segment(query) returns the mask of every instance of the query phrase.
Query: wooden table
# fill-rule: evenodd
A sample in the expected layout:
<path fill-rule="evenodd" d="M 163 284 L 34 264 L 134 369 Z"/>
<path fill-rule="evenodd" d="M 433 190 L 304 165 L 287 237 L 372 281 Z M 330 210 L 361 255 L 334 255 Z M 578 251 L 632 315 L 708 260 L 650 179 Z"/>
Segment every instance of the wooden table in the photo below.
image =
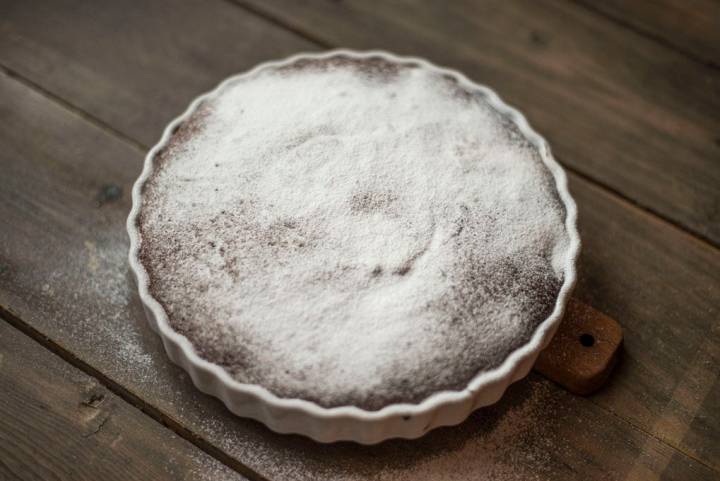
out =
<path fill-rule="evenodd" d="M 678 479 L 720 479 L 720 4 L 712 0 L 679 1 L 637 2 L 606 0 L 409 2 L 236 0 L 178 1 L 3 0 L 0 9 L 0 479 L 137 480 L 277 480 Z M 258 423 L 230 415 L 219 402 L 198 392 L 181 370 L 171 365 L 145 321 L 127 270 L 125 225 L 132 183 L 139 173 L 144 153 L 159 138 L 162 127 L 195 97 L 227 76 L 262 62 L 298 52 L 343 46 L 418 55 L 462 71 L 495 89 L 549 139 L 559 160 L 569 171 L 572 191 L 580 207 L 583 250 L 578 298 L 619 320 L 625 328 L 625 353 L 608 386 L 591 397 L 576 397 L 536 373 L 513 386 L 499 404 L 480 410 L 459 427 L 438 429 L 418 441 L 392 441 L 368 448 L 351 444 L 319 445 L 301 437 L 276 435 Z"/>

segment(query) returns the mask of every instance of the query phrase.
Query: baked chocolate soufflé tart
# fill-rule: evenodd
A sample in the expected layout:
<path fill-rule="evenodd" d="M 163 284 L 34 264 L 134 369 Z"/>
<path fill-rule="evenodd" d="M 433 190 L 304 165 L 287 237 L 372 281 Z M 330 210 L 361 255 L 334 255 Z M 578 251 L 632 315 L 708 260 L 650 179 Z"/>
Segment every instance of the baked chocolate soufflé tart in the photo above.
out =
<path fill-rule="evenodd" d="M 279 399 L 300 399 L 324 408 L 351 406 L 370 412 L 398 403 L 415 405 L 440 392 L 464 390 L 477 376 L 500 367 L 514 351 L 529 343 L 539 327 L 558 307 L 560 292 L 573 272 L 578 242 L 561 171 L 543 143 L 530 138 L 518 117 L 498 108 L 494 93 L 416 59 L 339 52 L 318 56 L 302 56 L 280 63 L 268 64 L 229 81 L 196 102 L 149 158 L 148 172 L 138 188 L 137 215 L 131 219 L 138 234 L 137 258 L 146 275 L 148 293 L 161 307 L 171 329 L 187 338 L 198 357 L 222 367 L 238 383 L 259 386 Z"/>

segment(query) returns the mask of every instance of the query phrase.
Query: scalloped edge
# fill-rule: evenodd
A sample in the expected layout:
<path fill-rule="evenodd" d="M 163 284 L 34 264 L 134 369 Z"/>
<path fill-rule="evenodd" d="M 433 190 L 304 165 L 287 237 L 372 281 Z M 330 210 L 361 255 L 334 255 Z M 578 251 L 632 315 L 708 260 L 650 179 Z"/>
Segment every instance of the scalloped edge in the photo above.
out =
<path fill-rule="evenodd" d="M 577 227 L 577 207 L 568 190 L 566 173 L 554 158 L 545 139 L 534 131 L 520 112 L 504 103 L 493 90 L 470 80 L 459 72 L 439 67 L 421 58 L 400 56 L 377 50 L 362 52 L 344 49 L 339 49 L 318 53 L 301 53 L 282 60 L 262 63 L 251 70 L 228 78 L 211 91 L 195 98 L 185 112 L 167 125 L 160 140 L 146 155 L 142 172 L 132 189 L 132 207 L 126 224 L 130 240 L 129 261 L 150 326 L 159 334 L 169 358 L 188 372 L 197 388 L 220 399 L 236 415 L 258 420 L 276 432 L 302 434 L 320 442 L 353 441 L 364 444 L 374 444 L 390 438 L 416 439 L 436 427 L 459 424 L 476 409 L 497 402 L 511 383 L 525 377 L 531 369 L 539 353 L 552 339 L 563 316 L 569 297 L 576 282 L 576 262 L 581 245 Z M 379 57 L 392 62 L 415 63 L 424 68 L 454 77 L 463 86 L 483 93 L 489 103 L 500 112 L 512 119 L 529 141 L 537 147 L 545 164 L 554 177 L 557 190 L 566 210 L 565 225 L 569 239 L 564 266 L 565 278 L 552 313 L 546 320 L 539 324 L 530 340 L 523 346 L 510 353 L 503 363 L 495 369 L 477 374 L 462 391 L 439 391 L 417 404 L 393 403 L 377 411 L 368 411 L 355 406 L 346 406 L 327 408 L 306 400 L 281 398 L 259 385 L 242 383 L 232 378 L 222 367 L 199 357 L 188 339 L 171 328 L 165 311 L 149 290 L 149 277 L 139 258 L 141 239 L 137 225 L 142 199 L 142 188 L 153 169 L 155 156 L 165 145 L 175 129 L 193 113 L 201 101 L 217 94 L 232 83 L 266 68 L 287 65 L 301 59 L 321 59 L 341 55 L 357 59 Z"/>

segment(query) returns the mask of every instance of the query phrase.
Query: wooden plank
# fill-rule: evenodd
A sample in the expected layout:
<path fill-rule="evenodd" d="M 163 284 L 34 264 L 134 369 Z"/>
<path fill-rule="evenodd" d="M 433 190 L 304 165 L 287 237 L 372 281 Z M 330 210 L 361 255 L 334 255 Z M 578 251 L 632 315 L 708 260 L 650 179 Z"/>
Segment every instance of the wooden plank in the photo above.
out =
<path fill-rule="evenodd" d="M 145 415 L 110 392 L 91 377 L 74 368 L 0 319 L 0 480 L 34 480 L 49 479 L 125 481 L 130 480 L 208 480 L 212 479 L 235 480 L 245 479 Z"/>
<path fill-rule="evenodd" d="M 580 209 L 583 248 L 580 283 L 576 292 L 580 299 L 618 320 L 624 329 L 624 355 L 607 387 L 591 399 L 663 440 L 703 460 L 716 468 L 720 468 L 720 413 L 717 408 L 720 370 L 720 258 L 719 252 L 677 229 L 670 228 L 653 216 L 625 208 L 617 208 L 609 197 L 599 194 L 596 187 L 579 188 L 576 181 L 572 190 Z"/>
<path fill-rule="evenodd" d="M 579 472 L 588 479 L 661 476 L 671 479 L 711 479 L 719 473 L 704 460 L 690 458 L 585 398 L 576 397 L 535 375 L 513 387 L 498 405 L 480 411 L 460 427 L 439 430 L 416 442 L 393 441 L 365 449 L 348 443 L 322 447 L 302 437 L 275 435 L 259 424 L 232 416 L 217 401 L 198 392 L 184 374 L 167 360 L 158 338 L 147 326 L 132 284 L 127 276 L 125 219 L 129 206 L 128 191 L 141 166 L 141 152 L 9 78 L 0 76 L 0 123 L 0 162 L 8 176 L 0 184 L 0 218 L 13 228 L 0 231 L 0 305 L 117 384 L 123 392 L 139 397 L 164 419 L 177 424 L 268 479 L 336 480 L 341 479 L 416 479 L 429 473 L 437 478 L 474 479 L 480 473 L 544 479 L 576 479 Z M 677 231 L 619 203 L 579 179 L 572 186 L 584 196 L 581 205 L 602 205 L 607 216 L 590 217 L 612 236 L 631 236 L 636 227 L 650 232 L 651 241 L 695 260 L 705 256 L 707 270 L 718 263 L 705 246 L 675 236 Z M 652 396 L 676 383 L 678 373 L 652 361 L 666 337 L 648 344 L 649 358 L 640 356 L 669 383 L 650 389 L 646 371 L 630 363 L 624 376 L 640 378 L 641 395 Z M 630 260 L 607 234 L 587 239 L 592 252 L 604 252 L 602 246 L 618 250 L 618 264 Z M 676 366 L 688 365 L 690 345 L 683 343 L 669 352 Z M 637 317 L 644 323 L 643 311 L 655 302 L 640 284 Z M 711 425 L 709 433 L 686 424 L 703 447 L 719 432 Z M 678 306 L 678 317 L 700 324 L 696 310 L 705 306 Z M 595 268 L 593 291 L 618 280 Z M 664 276 L 652 259 L 636 259 L 641 277 L 646 269 Z M 676 293 L 667 293 L 670 300 L 688 296 L 683 284 Z M 657 321 L 663 323 L 675 318 L 659 312 Z M 672 262 L 666 280 L 679 273 Z M 610 307 L 619 307 L 611 297 L 602 300 Z M 652 413 L 656 406 L 650 401 L 644 412 Z M 637 344 L 632 344 L 631 355 L 636 356 Z M 615 382 L 615 389 L 623 389 L 624 383 Z M 589 265 L 602 264 L 597 256 Z M 620 219 L 625 222 L 615 225 L 611 219 Z"/>
<path fill-rule="evenodd" d="M 236 0 L 258 12 L 331 45 L 363 49 L 379 48 L 426 57 L 437 63 L 459 69 L 478 81 L 488 84 L 527 115 L 531 123 L 549 138 L 560 161 L 578 172 L 597 181 L 647 209 L 656 212 L 719 245 L 720 241 L 720 146 L 720 71 L 692 60 L 581 7 L 565 1 L 538 2 L 531 0 L 508 2 L 504 0 L 444 2 L 404 0 L 378 4 L 355 0 L 339 2 L 291 2 L 283 0 Z"/>
<path fill-rule="evenodd" d="M 606 0 L 600 3 L 588 0 L 578 0 L 592 10 L 597 11 L 626 25 L 674 47 L 698 60 L 720 67 L 720 4 L 714 0 L 656 0 L 652 2 L 631 2 L 619 0 Z"/>

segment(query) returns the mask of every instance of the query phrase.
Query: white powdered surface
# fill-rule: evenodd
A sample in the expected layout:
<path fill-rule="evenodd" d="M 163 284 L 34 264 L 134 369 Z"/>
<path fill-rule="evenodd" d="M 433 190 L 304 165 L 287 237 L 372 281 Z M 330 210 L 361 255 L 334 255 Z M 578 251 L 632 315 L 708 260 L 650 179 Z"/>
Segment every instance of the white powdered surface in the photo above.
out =
<path fill-rule="evenodd" d="M 425 68 L 376 61 L 315 60 L 289 68 L 269 68 L 226 87 L 218 97 L 204 103 L 155 161 L 159 167 L 145 186 L 141 221 L 141 258 L 151 277 L 151 290 L 167 310 L 172 326 L 189 338 L 201 356 L 222 365 L 238 380 L 262 385 L 281 397 L 300 397 L 328 406 L 352 404 L 373 410 L 394 402 L 418 402 L 438 390 L 462 389 L 476 373 L 499 365 L 512 350 L 527 342 L 535 327 L 551 313 L 562 281 L 568 238 L 564 226 L 565 211 L 551 176 L 535 148 L 477 92 L 469 93 L 453 81 Z"/>

